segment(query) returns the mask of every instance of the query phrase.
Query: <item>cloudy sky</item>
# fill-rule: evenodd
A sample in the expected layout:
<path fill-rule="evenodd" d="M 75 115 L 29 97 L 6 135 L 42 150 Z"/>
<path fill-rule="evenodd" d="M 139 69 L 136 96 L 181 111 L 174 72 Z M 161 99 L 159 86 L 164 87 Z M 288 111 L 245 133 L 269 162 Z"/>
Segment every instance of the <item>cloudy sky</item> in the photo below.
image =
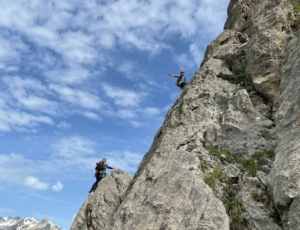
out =
<path fill-rule="evenodd" d="M 95 162 L 106 156 L 111 166 L 120 168 L 133 175 L 144 153 L 149 149 L 155 133 L 162 123 L 165 115 L 180 93 L 175 84 L 176 79 L 169 77 L 167 73 L 178 74 L 180 69 L 184 69 L 189 80 L 200 66 L 206 46 L 222 31 L 227 16 L 226 11 L 229 0 L 152 0 L 85 0 L 50 0 L 46 1 L 32 0 L 2 0 L 0 10 L 0 197 L 0 216 L 17 216 L 24 217 L 33 216 L 40 221 L 46 217 L 65 229 L 69 229 L 74 215 L 83 203 L 94 180 L 93 175 Z"/>

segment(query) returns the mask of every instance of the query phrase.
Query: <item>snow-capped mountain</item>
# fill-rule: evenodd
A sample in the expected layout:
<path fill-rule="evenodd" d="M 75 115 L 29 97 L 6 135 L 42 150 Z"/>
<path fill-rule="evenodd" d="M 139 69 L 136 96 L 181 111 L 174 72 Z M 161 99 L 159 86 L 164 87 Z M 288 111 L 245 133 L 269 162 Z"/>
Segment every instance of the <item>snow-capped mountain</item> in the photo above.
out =
<path fill-rule="evenodd" d="M 0 217 L 0 230 L 63 230 L 60 226 L 56 226 L 52 221 L 48 219 L 44 219 L 40 222 L 38 222 L 35 218 L 31 217 L 29 217 L 22 219 L 19 217 L 14 218 L 12 217 Z"/>
<path fill-rule="evenodd" d="M 20 217 L 12 218 L 14 217 L 0 217 L 0 230 L 7 229 L 7 227 L 8 227 L 12 226 L 16 224 L 22 220 Z"/>

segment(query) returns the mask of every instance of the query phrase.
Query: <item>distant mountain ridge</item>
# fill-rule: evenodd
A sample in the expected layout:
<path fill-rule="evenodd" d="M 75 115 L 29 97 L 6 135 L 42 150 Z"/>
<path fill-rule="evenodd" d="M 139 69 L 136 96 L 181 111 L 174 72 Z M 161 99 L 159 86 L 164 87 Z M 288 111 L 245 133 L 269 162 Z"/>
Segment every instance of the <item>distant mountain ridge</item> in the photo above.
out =
<path fill-rule="evenodd" d="M 57 226 L 50 220 L 46 218 L 39 222 L 34 218 L 32 217 L 28 217 L 23 219 L 19 217 L 0 217 L 0 230 L 63 230 L 63 228 L 59 226 Z"/>

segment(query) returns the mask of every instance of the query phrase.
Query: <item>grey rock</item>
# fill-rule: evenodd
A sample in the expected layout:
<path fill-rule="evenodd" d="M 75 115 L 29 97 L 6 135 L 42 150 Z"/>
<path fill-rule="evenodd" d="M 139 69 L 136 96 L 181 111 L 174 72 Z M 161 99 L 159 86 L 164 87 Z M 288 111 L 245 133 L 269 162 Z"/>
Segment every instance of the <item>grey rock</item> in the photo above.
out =
<path fill-rule="evenodd" d="M 247 43 L 246 43 L 248 39 L 247 35 L 236 31 L 230 30 L 225 30 L 207 47 L 206 51 L 205 56 L 201 64 L 202 67 L 209 59 L 216 59 L 224 61 L 223 66 L 227 65 L 228 70 L 224 71 L 220 74 L 217 74 L 217 76 L 226 79 L 233 79 L 234 75 L 238 75 L 243 74 L 243 67 L 245 56 L 245 51 L 247 48 Z"/>
<path fill-rule="evenodd" d="M 269 185 L 273 192 L 275 204 L 280 212 L 284 225 L 287 226 L 289 222 L 297 222 L 297 220 L 288 219 L 298 215 L 300 213 L 292 213 L 296 210 L 299 210 L 299 202 L 293 203 L 293 209 L 289 208 L 295 198 L 299 196 L 300 192 L 300 154 L 299 156 L 300 144 L 299 140 L 300 138 L 300 99 L 299 95 L 300 85 L 300 76 L 299 72 L 300 66 L 300 61 L 299 57 L 300 53 L 299 49 L 300 45 L 300 30 L 289 43 L 286 54 L 286 63 L 283 68 L 283 78 L 280 87 L 282 92 L 279 101 L 279 108 L 275 116 L 276 128 L 279 138 L 278 146 L 275 151 L 276 155 L 273 167 L 270 173 L 268 180 Z M 298 229 L 300 228 L 290 228 L 288 229 Z"/>
<path fill-rule="evenodd" d="M 259 171 L 257 171 L 256 175 L 259 180 L 263 185 L 264 186 L 266 187 L 267 185 L 267 176 L 268 176 L 265 172 Z"/>
<path fill-rule="evenodd" d="M 252 227 L 252 229 L 265 230 L 281 230 L 282 228 L 275 223 L 274 222 L 268 215 L 269 215 L 269 213 L 266 209 L 266 204 L 253 200 L 252 195 L 253 194 L 258 194 L 260 197 L 264 192 L 265 194 L 264 188 L 260 187 L 260 182 L 257 178 L 245 177 L 244 178 L 244 179 L 239 182 L 239 187 L 240 185 L 241 189 L 237 196 L 242 202 L 243 203 L 243 207 L 247 213 L 246 220 L 247 218 Z"/>
<path fill-rule="evenodd" d="M 225 167 L 224 171 L 227 177 L 232 178 L 237 178 L 241 172 L 239 168 L 235 165 L 231 164 L 229 164 Z"/>
<path fill-rule="evenodd" d="M 89 199 L 86 199 L 84 203 L 82 205 L 75 218 L 74 219 L 71 227 L 70 230 L 87 230 L 87 226 L 86 211 L 86 207 L 89 202 L 90 202 Z M 92 195 L 94 194 L 89 194 Z"/>
<path fill-rule="evenodd" d="M 216 137 L 216 130 L 214 129 L 210 129 L 206 131 L 205 131 L 203 135 L 204 140 L 207 145 L 213 145 L 214 141 L 215 143 Z M 222 115 L 223 114 L 220 114 L 216 116 L 216 119 L 221 119 Z"/>
<path fill-rule="evenodd" d="M 228 7 L 227 12 L 229 16 L 226 21 L 224 27 L 225 31 L 227 29 L 242 32 L 246 30 L 247 19 L 248 17 L 249 4 L 247 1 L 237 0 L 231 0 Z"/>
<path fill-rule="evenodd" d="M 274 123 L 270 120 L 265 117 L 254 108 L 248 94 L 246 90 L 239 90 L 238 93 L 229 100 L 227 106 L 228 106 L 223 115 L 222 124 L 217 134 L 217 139 L 215 143 L 220 147 L 227 150 L 232 154 L 237 156 L 250 155 L 254 153 L 259 150 L 271 149 L 275 148 L 273 140 L 277 137 L 274 132 Z"/>
<path fill-rule="evenodd" d="M 272 103 L 267 100 L 266 98 L 261 96 L 257 91 L 254 90 L 249 92 L 249 96 L 252 102 L 252 103 L 256 110 L 260 112 L 261 114 L 270 119 L 272 116 Z"/>
<path fill-rule="evenodd" d="M 288 219 L 289 220 L 287 225 L 289 229 L 299 229 L 300 227 L 300 197 L 298 196 L 294 198 L 292 204 L 291 203 Z"/>
<path fill-rule="evenodd" d="M 214 197 L 213 193 L 194 170 L 191 170 L 190 164 L 198 161 L 197 156 L 184 151 L 170 152 L 165 149 L 162 151 L 155 152 L 148 164 L 138 177 L 134 178 L 134 183 L 131 190 L 118 210 L 113 216 L 112 225 L 107 229 L 190 229 L 229 229 L 229 221 L 221 201 Z"/>
<path fill-rule="evenodd" d="M 111 175 L 107 175 L 105 178 L 100 181 L 94 193 L 90 195 L 88 199 L 84 203 L 81 208 L 79 213 L 75 218 L 71 227 L 71 230 L 76 230 L 107 229 L 110 224 L 111 219 L 117 208 L 121 205 L 122 198 L 129 185 L 131 180 L 131 176 L 119 169 L 112 169 Z"/>
<path fill-rule="evenodd" d="M 252 4 L 247 13 L 247 23 L 245 33 L 247 33 L 250 38 L 248 42 L 248 51 L 246 55 L 246 73 L 247 77 L 252 83 L 256 90 L 269 99 L 273 101 L 278 94 L 278 87 L 281 78 L 280 71 L 280 67 L 283 62 L 286 44 L 292 35 L 291 25 L 293 25 L 292 8 L 288 0 L 271 0 L 264 1 L 256 0 L 252 2 Z"/>
<path fill-rule="evenodd" d="M 283 59 L 286 45 L 288 41 L 292 36 L 291 26 L 293 23 L 293 11 L 291 5 L 288 0 L 269 0 L 265 1 L 255 0 L 256 1 L 231 0 L 228 9 L 228 18 L 223 29 L 246 33 L 249 38 L 247 41 L 246 64 L 242 65 L 246 68 L 245 72 L 247 77 L 252 83 L 256 90 L 270 100 L 274 100 L 278 94 L 278 86 L 281 78 L 280 69 Z"/>

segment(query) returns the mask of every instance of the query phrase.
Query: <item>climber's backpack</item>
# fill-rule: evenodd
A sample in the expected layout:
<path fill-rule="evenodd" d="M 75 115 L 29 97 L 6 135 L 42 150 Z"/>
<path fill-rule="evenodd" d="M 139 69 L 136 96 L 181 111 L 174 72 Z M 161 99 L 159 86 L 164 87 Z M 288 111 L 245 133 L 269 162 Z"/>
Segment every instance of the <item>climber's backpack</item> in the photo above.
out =
<path fill-rule="evenodd" d="M 105 163 L 106 162 L 101 161 L 99 162 L 97 162 L 96 165 L 95 169 L 97 172 L 101 172 L 100 171 L 105 169 L 106 168 Z"/>

